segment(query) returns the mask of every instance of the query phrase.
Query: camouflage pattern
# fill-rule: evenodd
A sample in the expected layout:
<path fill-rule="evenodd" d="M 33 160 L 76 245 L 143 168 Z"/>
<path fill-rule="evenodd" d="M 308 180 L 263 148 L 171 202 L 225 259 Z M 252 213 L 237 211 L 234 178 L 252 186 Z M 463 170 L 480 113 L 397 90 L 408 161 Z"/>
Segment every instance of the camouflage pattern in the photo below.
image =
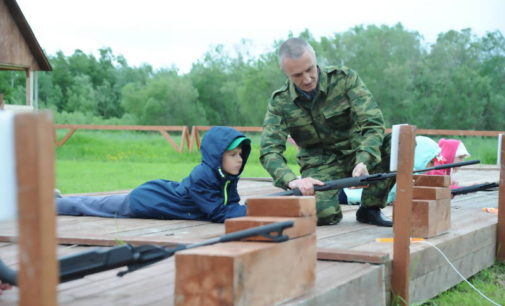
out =
<path fill-rule="evenodd" d="M 370 92 L 354 70 L 346 68 L 326 67 L 320 68 L 319 83 L 315 97 L 311 100 L 298 93 L 289 80 L 284 87 L 274 92 L 268 107 L 264 122 L 261 142 L 260 161 L 273 178 L 276 186 L 287 189 L 289 182 L 297 178 L 294 172 L 289 169 L 283 154 L 286 148 L 286 141 L 289 134 L 300 148 L 297 159 L 302 177 L 312 177 L 322 180 L 328 180 L 349 177 L 355 165 L 360 162 L 365 163 L 370 171 L 381 166 L 383 152 L 380 150 L 384 136 L 384 123 L 382 114 Z M 334 224 L 340 221 L 341 213 L 338 201 L 337 191 L 317 192 L 318 224 Z M 367 206 L 384 206 L 385 202 L 372 203 L 373 197 L 383 194 L 380 186 L 367 193 Z M 389 189 L 384 192 L 386 197 Z"/>
<path fill-rule="evenodd" d="M 393 177 L 393 178 L 388 179 L 371 184 L 363 190 L 361 201 L 362 199 L 362 205 L 370 207 L 378 207 L 383 208 L 386 206 L 389 192 L 395 183 L 397 178 Z M 391 134 L 385 135 L 383 143 L 381 147 L 381 162 L 371 169 L 369 169 L 369 173 L 384 173 L 389 172 L 390 161 L 391 151 Z"/>

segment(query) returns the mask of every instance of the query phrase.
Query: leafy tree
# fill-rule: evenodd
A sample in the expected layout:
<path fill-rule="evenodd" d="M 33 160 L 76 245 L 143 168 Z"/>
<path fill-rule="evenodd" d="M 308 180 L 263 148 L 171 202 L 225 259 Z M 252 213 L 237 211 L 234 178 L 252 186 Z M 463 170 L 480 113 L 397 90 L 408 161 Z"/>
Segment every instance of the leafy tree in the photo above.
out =
<path fill-rule="evenodd" d="M 141 124 L 160 125 L 197 125 L 206 124 L 205 115 L 203 108 L 198 102 L 198 93 L 188 78 L 180 77 L 173 71 L 160 71 L 142 87 L 134 83 L 130 83 L 123 88 L 123 107 L 130 113 L 135 115 Z"/>

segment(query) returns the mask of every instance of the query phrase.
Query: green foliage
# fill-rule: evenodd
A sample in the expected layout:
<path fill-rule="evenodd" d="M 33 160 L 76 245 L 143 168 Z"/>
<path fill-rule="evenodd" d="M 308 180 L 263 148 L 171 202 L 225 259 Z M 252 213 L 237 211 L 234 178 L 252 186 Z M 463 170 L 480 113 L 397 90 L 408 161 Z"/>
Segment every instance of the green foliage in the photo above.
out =
<path fill-rule="evenodd" d="M 0 70 L 0 94 L 4 94 L 4 103 L 9 104 L 15 104 L 22 105 L 26 103 L 25 86 L 26 79 L 25 78 L 25 73 L 20 71 L 4 71 Z"/>
<path fill-rule="evenodd" d="M 59 52 L 49 58 L 54 71 L 39 74 L 39 106 L 63 113 L 82 113 L 86 117 L 117 118 L 129 123 L 171 125 L 261 125 L 267 104 L 273 91 L 284 85 L 286 79 L 278 65 L 275 51 L 282 41 L 273 42 L 271 50 L 256 57 L 251 56 L 251 42 L 244 40 L 236 46 L 235 55 L 230 55 L 221 44 L 211 48 L 201 59 L 194 63 L 190 72 L 184 75 L 179 74 L 175 68 L 154 71 L 151 66 L 130 67 L 122 55 L 114 55 L 110 48 L 99 49 L 97 56 L 77 50 L 69 56 Z M 383 112 L 387 126 L 399 123 L 411 123 L 421 128 L 444 129 L 505 130 L 505 122 L 502 115 L 505 111 L 505 38 L 500 31 L 489 32 L 479 38 L 469 29 L 440 33 L 436 42 L 427 47 L 418 32 L 405 29 L 401 24 L 391 26 L 381 25 L 355 26 L 347 31 L 316 39 L 308 29 L 298 34 L 312 44 L 322 65 L 344 65 L 356 70 L 372 92 Z M 23 72 L 0 71 L 0 91 L 7 103 L 25 104 L 25 77 Z M 296 36 L 291 32 L 288 37 Z"/>
<path fill-rule="evenodd" d="M 145 85 L 141 87 L 134 83 L 130 83 L 123 88 L 123 98 L 122 105 L 127 112 L 135 116 L 140 124 L 169 125 L 205 125 L 206 123 L 203 109 L 197 100 L 198 96 L 198 92 L 193 86 L 190 79 L 185 77 L 179 77 L 175 71 L 163 71 L 147 81 Z"/>

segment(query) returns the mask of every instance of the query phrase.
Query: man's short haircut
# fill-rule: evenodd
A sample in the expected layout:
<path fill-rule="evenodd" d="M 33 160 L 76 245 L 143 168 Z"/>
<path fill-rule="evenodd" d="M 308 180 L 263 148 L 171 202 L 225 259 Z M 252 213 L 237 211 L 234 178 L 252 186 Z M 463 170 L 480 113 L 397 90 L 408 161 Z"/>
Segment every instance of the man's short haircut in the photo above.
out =
<path fill-rule="evenodd" d="M 315 57 L 315 53 L 311 45 L 304 40 L 299 38 L 291 38 L 287 40 L 280 46 L 278 56 L 279 65 L 282 67 L 282 65 L 284 58 L 288 58 L 295 59 L 301 57 L 305 51 L 310 51 Z"/>

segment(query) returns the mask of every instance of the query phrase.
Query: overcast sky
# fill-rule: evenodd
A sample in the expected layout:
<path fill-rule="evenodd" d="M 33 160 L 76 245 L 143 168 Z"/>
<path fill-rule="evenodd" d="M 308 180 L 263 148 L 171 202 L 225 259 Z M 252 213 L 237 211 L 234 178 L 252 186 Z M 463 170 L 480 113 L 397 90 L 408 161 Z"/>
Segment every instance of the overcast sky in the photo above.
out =
<path fill-rule="evenodd" d="M 354 26 L 362 24 L 391 25 L 401 22 L 406 29 L 419 31 L 427 43 L 434 43 L 438 34 L 452 29 L 459 30 L 470 27 L 479 36 L 489 31 L 500 30 L 505 36 L 505 0 L 426 0 L 422 1 L 396 0 L 349 0 L 345 1 L 331 0 L 286 1 L 274 0 L 238 1 L 219 0 L 207 1 L 185 0 L 174 1 L 164 0 L 89 0 L 85 1 L 65 0 L 17 0 L 23 12 L 42 47 L 51 55 L 60 50 L 69 56 L 76 48 L 95 55 L 100 47 L 110 47 L 116 55 L 122 54 L 131 66 L 137 66 L 143 63 L 151 64 L 154 68 L 177 66 L 182 73 L 188 72 L 192 65 L 211 47 L 222 43 L 232 55 L 234 48 L 243 39 L 249 40 L 253 50 L 257 55 L 271 50 L 274 40 L 285 39 L 290 32 L 297 34 L 307 28 L 316 37 L 329 36 L 336 32 L 343 32 Z"/>

